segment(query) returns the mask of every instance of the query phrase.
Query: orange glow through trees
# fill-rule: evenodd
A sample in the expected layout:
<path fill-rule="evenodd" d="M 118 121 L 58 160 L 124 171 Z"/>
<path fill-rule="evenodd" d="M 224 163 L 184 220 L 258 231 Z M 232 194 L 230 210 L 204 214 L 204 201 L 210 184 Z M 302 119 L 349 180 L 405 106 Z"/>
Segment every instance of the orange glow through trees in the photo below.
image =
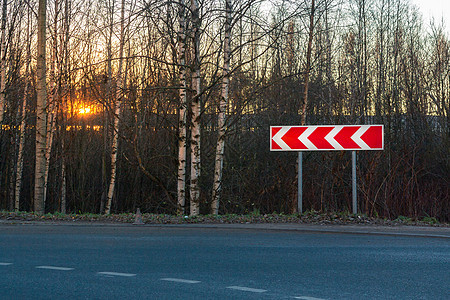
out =
<path fill-rule="evenodd" d="M 80 107 L 82 108 L 78 108 L 77 113 L 77 114 L 81 115 L 85 115 L 92 114 L 93 112 L 93 110 L 89 107 Z"/>
<path fill-rule="evenodd" d="M 102 111 L 102 107 L 98 105 L 95 104 L 78 101 L 73 103 L 69 106 L 68 111 L 71 115 L 75 115 L 81 117 L 87 117 L 98 114 Z"/>

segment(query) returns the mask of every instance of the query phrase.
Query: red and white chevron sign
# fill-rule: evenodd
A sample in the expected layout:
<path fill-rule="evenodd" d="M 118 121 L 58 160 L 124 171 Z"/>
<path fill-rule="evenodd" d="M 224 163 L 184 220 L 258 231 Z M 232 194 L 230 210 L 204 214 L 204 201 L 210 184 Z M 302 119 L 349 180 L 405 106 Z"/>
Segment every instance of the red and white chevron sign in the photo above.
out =
<path fill-rule="evenodd" d="M 384 129 L 383 125 L 323 125 L 319 126 L 270 126 L 271 140 L 270 151 L 310 151 L 333 150 L 383 150 L 384 146 Z"/>

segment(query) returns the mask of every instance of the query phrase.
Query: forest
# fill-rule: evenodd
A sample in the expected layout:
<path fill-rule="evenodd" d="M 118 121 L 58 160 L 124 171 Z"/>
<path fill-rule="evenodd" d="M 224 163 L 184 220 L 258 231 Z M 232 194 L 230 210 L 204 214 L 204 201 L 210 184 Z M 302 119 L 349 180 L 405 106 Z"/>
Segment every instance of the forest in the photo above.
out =
<path fill-rule="evenodd" d="M 419 9 L 406 0 L 2 0 L 0 55 L 0 210 L 72 213 L 113 213 L 141 211 L 148 213 L 197 215 L 202 214 L 297 213 L 297 153 L 270 152 L 270 125 L 307 125 L 384 124 L 384 151 L 358 151 L 357 165 L 359 213 L 382 218 L 433 216 L 441 221 L 450 221 L 450 40 L 444 19 L 425 22 Z M 352 195 L 351 180 L 351 151 L 305 152 L 303 156 L 303 209 L 322 212 L 350 212 Z"/>

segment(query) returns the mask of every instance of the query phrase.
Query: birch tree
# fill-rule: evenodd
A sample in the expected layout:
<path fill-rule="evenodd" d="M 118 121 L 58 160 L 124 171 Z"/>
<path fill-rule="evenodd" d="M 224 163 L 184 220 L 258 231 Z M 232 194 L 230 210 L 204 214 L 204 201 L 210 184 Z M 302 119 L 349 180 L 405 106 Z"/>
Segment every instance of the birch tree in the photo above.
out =
<path fill-rule="evenodd" d="M 62 39 L 61 48 L 61 54 L 63 62 L 60 65 L 60 74 L 62 82 L 62 90 L 61 94 L 65 95 L 61 99 L 61 104 L 60 108 L 61 112 L 60 114 L 62 119 L 62 126 L 60 126 L 61 154 L 61 179 L 60 202 L 60 212 L 65 215 L 66 211 L 66 162 L 65 147 L 66 119 L 62 108 L 66 107 L 69 91 L 70 74 L 69 57 L 69 38 L 70 22 L 71 18 L 70 16 L 71 6 L 72 0 L 64 0 L 64 9 L 63 34 L 64 38 Z"/>
<path fill-rule="evenodd" d="M 44 187 L 45 168 L 46 160 L 45 154 L 46 148 L 46 121 L 47 117 L 46 106 L 47 95 L 46 88 L 46 4 L 47 4 L 46 0 L 39 0 L 38 17 L 38 34 L 37 57 L 37 95 L 36 118 L 36 155 L 35 176 L 34 199 L 34 209 L 36 213 L 43 214 L 45 210 Z"/>
<path fill-rule="evenodd" d="M 178 154 L 178 177 L 177 184 L 178 206 L 178 214 L 184 214 L 186 193 L 186 172 L 187 164 L 186 160 L 187 156 L 187 106 L 186 59 L 186 5 L 185 0 L 180 0 L 178 14 L 179 23 L 178 42 L 179 75 L 180 85 L 179 96 L 180 100 L 179 115 L 179 131 Z"/>
<path fill-rule="evenodd" d="M 200 155 L 200 147 L 201 135 L 200 131 L 201 105 L 201 92 L 200 61 L 200 30 L 201 24 L 199 4 L 197 0 L 191 0 L 192 26 L 193 61 L 192 68 L 192 89 L 194 93 L 191 105 L 192 113 L 191 144 L 191 167 L 190 190 L 190 215 L 195 216 L 199 214 L 200 190 L 199 181 L 201 168 Z"/>
<path fill-rule="evenodd" d="M 53 41 L 51 58 L 50 69 L 50 92 L 48 95 L 48 99 L 49 109 L 47 113 L 47 130 L 46 149 L 45 154 L 46 160 L 44 178 L 44 202 L 46 199 L 48 183 L 48 178 L 51 152 L 52 152 L 53 139 L 56 127 L 55 125 L 56 121 L 56 103 L 58 96 L 58 92 L 56 80 L 57 76 L 57 72 L 58 66 L 57 66 L 58 30 L 58 20 L 59 4 L 59 0 L 55 0 L 55 8 L 53 24 Z"/>
<path fill-rule="evenodd" d="M 23 170 L 24 148 L 25 144 L 26 122 L 27 117 L 26 112 L 28 93 L 28 82 L 25 82 L 22 101 L 22 107 L 20 116 L 21 120 L 20 129 L 19 141 L 19 145 L 17 157 L 16 175 L 15 184 L 15 193 L 14 210 L 19 212 L 20 208 L 20 200 L 22 181 Z M 27 12 L 27 42 L 25 74 L 25 79 L 30 77 L 31 51 L 31 35 L 30 31 L 31 23 L 30 9 L 28 7 Z"/>
<path fill-rule="evenodd" d="M 112 127 L 113 135 L 111 151 L 111 174 L 105 210 L 105 214 L 110 214 L 111 210 L 112 199 L 113 199 L 116 180 L 117 170 L 117 160 L 119 136 L 119 123 L 122 105 L 123 89 L 124 86 L 122 69 L 123 67 L 123 59 L 125 36 L 125 19 L 124 15 L 125 11 L 125 0 L 122 0 L 121 8 L 120 27 L 119 57 L 119 65 L 117 73 L 116 91 L 115 100 L 114 122 Z"/>
<path fill-rule="evenodd" d="M 2 0 L 2 12 L 1 27 L 0 50 L 0 108 L 0 128 L 1 130 L 1 125 L 3 121 L 6 98 L 5 90 L 6 84 L 6 33 L 7 27 L 6 29 L 7 7 L 7 0 Z"/>
<path fill-rule="evenodd" d="M 225 33 L 223 45 L 224 61 L 223 69 L 222 92 L 221 99 L 219 104 L 218 127 L 218 134 L 215 158 L 214 180 L 212 194 L 212 214 L 218 214 L 220 202 L 220 195 L 222 183 L 223 167 L 226 126 L 226 112 L 228 104 L 230 79 L 229 75 L 231 55 L 230 54 L 230 45 L 232 14 L 232 7 L 231 0 L 225 0 L 225 28 L 224 26 Z"/>
<path fill-rule="evenodd" d="M 100 210 L 101 214 L 104 211 L 107 200 L 108 191 L 109 187 L 107 177 L 107 154 L 109 146 L 108 145 L 108 129 L 109 125 L 107 112 L 108 106 L 111 102 L 113 90 L 112 89 L 112 41 L 114 30 L 114 22 L 115 0 L 105 2 L 107 14 L 106 12 L 107 32 L 105 35 L 106 50 L 107 58 L 106 56 L 107 65 L 106 63 L 107 89 L 106 101 L 108 105 L 104 105 L 103 120 L 104 118 L 103 127 L 103 140 L 102 163 L 102 193 L 100 203 Z"/>

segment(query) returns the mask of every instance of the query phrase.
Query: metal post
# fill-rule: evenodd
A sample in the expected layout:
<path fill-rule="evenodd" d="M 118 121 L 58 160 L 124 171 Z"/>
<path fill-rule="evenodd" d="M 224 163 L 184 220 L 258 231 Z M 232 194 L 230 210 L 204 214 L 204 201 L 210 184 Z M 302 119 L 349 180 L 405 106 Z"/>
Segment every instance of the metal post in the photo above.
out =
<path fill-rule="evenodd" d="M 299 214 L 302 214 L 303 211 L 302 206 L 302 200 L 303 196 L 302 189 L 302 152 L 298 152 L 298 196 L 298 210 Z"/>
<path fill-rule="evenodd" d="M 352 151 L 352 202 L 353 214 L 357 214 L 357 188 L 356 169 L 356 151 Z"/>

